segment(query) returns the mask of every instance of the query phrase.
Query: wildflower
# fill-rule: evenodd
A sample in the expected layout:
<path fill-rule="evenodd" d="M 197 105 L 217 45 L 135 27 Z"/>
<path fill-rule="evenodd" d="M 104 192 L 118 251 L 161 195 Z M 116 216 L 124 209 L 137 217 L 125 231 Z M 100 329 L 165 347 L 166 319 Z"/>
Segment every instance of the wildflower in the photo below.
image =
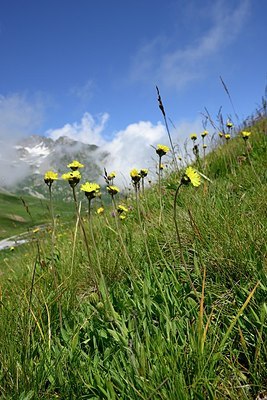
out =
<path fill-rule="evenodd" d="M 44 176 L 44 182 L 49 186 L 51 186 L 54 181 L 58 179 L 58 174 L 52 171 L 47 171 Z"/>
<path fill-rule="evenodd" d="M 14 251 L 15 249 L 14 245 L 13 247 L 12 245 L 9 249 L 10 251 Z"/>
<path fill-rule="evenodd" d="M 130 171 L 130 175 L 132 179 L 132 180 L 135 185 L 140 181 L 141 177 L 141 176 L 137 169 L 133 169 Z"/>
<path fill-rule="evenodd" d="M 230 134 L 225 134 L 225 136 L 224 136 L 226 140 L 228 140 L 232 137 L 231 136 Z"/>
<path fill-rule="evenodd" d="M 191 140 L 196 141 L 197 139 L 197 135 L 194 133 L 190 135 Z"/>
<path fill-rule="evenodd" d="M 231 128 L 229 129 L 233 128 L 233 124 L 229 119 L 226 124 L 227 128 Z"/>
<path fill-rule="evenodd" d="M 203 149 L 206 149 L 207 148 L 207 144 L 203 144 Z"/>
<path fill-rule="evenodd" d="M 79 182 L 81 178 L 81 175 L 79 171 L 73 171 L 62 175 L 62 179 L 67 180 L 72 188 L 74 188 Z"/>
<path fill-rule="evenodd" d="M 94 183 L 92 183 L 86 182 L 85 184 L 81 185 L 81 191 L 84 191 L 87 198 L 91 200 L 92 199 L 96 197 L 99 193 L 100 187 L 98 184 Z"/>
<path fill-rule="evenodd" d="M 164 145 L 158 144 L 157 147 L 156 152 L 159 156 L 160 157 L 161 157 L 167 154 L 169 151 L 170 150 L 169 147 Z"/>
<path fill-rule="evenodd" d="M 120 214 L 122 215 L 119 215 L 120 220 L 122 220 L 126 219 L 126 215 L 124 214 Z"/>
<path fill-rule="evenodd" d="M 165 168 L 164 164 L 161 163 L 159 167 L 160 170 L 163 170 Z"/>
<path fill-rule="evenodd" d="M 115 195 L 120 192 L 119 188 L 117 186 L 113 186 L 109 185 L 108 187 L 107 185 L 107 190 L 109 194 L 113 196 L 114 195 Z"/>
<path fill-rule="evenodd" d="M 199 186 L 201 182 L 201 178 L 197 171 L 191 167 L 189 166 L 186 170 L 181 180 L 181 183 L 187 185 L 191 182 L 193 186 L 197 187 Z"/>
<path fill-rule="evenodd" d="M 36 233 L 40 231 L 40 229 L 41 228 L 37 227 L 31 231 L 33 232 L 31 233 Z"/>
<path fill-rule="evenodd" d="M 67 167 L 72 169 L 74 171 L 78 170 L 78 168 L 82 168 L 85 166 L 78 161 L 77 160 L 73 160 L 72 163 L 68 164 Z"/>
<path fill-rule="evenodd" d="M 247 131 L 242 131 L 241 134 L 243 139 L 246 140 L 248 139 L 251 134 L 251 132 Z"/>
<path fill-rule="evenodd" d="M 98 212 L 96 213 L 100 215 L 104 213 L 104 208 L 103 207 L 99 207 L 96 212 Z"/>
<path fill-rule="evenodd" d="M 117 210 L 118 213 L 121 214 L 124 212 L 127 213 L 128 212 L 128 208 L 126 208 L 126 207 L 122 205 L 118 205 Z"/>
<path fill-rule="evenodd" d="M 139 173 L 140 174 L 142 178 L 146 177 L 148 173 L 148 169 L 141 169 Z"/>
<path fill-rule="evenodd" d="M 208 131 L 206 130 L 204 130 L 201 134 L 202 138 L 204 138 L 208 135 Z"/>
<path fill-rule="evenodd" d="M 116 177 L 116 173 L 114 171 L 112 172 L 111 173 L 107 175 L 107 179 L 110 181 L 114 179 Z"/>
<path fill-rule="evenodd" d="M 225 135 L 221 132 L 218 133 L 221 138 Z"/>

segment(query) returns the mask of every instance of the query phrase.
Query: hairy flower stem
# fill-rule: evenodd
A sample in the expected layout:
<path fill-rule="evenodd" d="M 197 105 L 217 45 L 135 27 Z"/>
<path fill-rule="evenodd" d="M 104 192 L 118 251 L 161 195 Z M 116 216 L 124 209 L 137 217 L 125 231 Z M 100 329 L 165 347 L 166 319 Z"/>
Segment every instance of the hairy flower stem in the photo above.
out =
<path fill-rule="evenodd" d="M 114 217 L 118 235 L 124 252 L 125 258 L 129 264 L 129 265 L 133 272 L 135 270 L 134 266 L 130 258 L 126 247 L 122 236 L 120 227 L 118 222 L 117 213 L 116 214 L 117 208 L 116 203 L 114 197 L 114 195 L 111 195 L 113 204 L 115 217 Z"/>
<path fill-rule="evenodd" d="M 57 290 L 59 285 L 58 284 L 58 277 L 57 272 L 55 266 L 54 249 L 55 251 L 55 230 L 56 226 L 55 222 L 53 205 L 52 198 L 52 182 L 49 186 L 49 199 L 50 207 L 49 205 L 52 224 L 52 229 L 51 248 L 51 262 L 52 270 L 54 275 L 54 279 L 55 289 Z M 61 329 L 63 327 L 62 322 L 62 309 L 60 300 L 58 300 L 59 317 L 60 325 Z"/>
<path fill-rule="evenodd" d="M 161 185 L 161 161 L 162 157 L 160 156 L 159 156 L 158 173 L 159 181 L 158 179 L 159 185 L 159 203 L 160 207 L 159 216 L 159 225 L 161 224 L 162 214 L 162 202 Z"/>
<path fill-rule="evenodd" d="M 77 213 L 77 217 L 79 221 L 79 224 L 81 228 L 83 235 L 85 245 L 88 257 L 90 268 L 93 274 L 93 278 L 95 286 L 99 295 L 100 295 L 100 292 L 97 277 L 93 267 L 93 265 L 90 252 L 88 241 L 84 226 L 82 219 L 80 215 L 77 199 L 75 188 L 75 186 L 72 186 L 73 196 L 75 204 L 76 211 Z"/>
<path fill-rule="evenodd" d="M 147 236 L 145 228 L 145 224 L 142 222 L 140 208 L 138 192 L 137 184 L 136 186 L 135 184 L 136 205 L 137 211 L 139 223 L 143 237 L 143 240 L 148 258 L 151 268 L 153 265 L 150 255 L 147 243 Z"/>
<path fill-rule="evenodd" d="M 182 244 L 178 226 L 177 219 L 177 200 L 179 191 L 182 185 L 182 183 L 180 183 L 177 188 L 175 193 L 174 200 L 174 206 L 173 211 L 174 211 L 173 215 L 176 233 L 177 238 L 179 246 L 181 258 L 186 273 L 191 287 L 197 297 L 197 292 L 191 279 L 186 262 L 184 257 Z"/>

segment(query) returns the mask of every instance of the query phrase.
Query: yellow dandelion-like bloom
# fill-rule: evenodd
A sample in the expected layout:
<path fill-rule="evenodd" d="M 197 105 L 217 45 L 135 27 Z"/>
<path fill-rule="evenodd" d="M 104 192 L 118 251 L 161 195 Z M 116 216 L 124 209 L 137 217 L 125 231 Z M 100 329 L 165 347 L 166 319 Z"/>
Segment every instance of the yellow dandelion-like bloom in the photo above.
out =
<path fill-rule="evenodd" d="M 108 187 L 107 185 L 107 190 L 109 194 L 113 196 L 114 195 L 115 195 L 120 192 L 119 188 L 116 186 L 109 185 Z"/>
<path fill-rule="evenodd" d="M 204 130 L 201 134 L 202 138 L 206 137 L 208 135 L 208 131 L 206 130 Z"/>
<path fill-rule="evenodd" d="M 85 192 L 86 197 L 88 197 L 90 199 L 94 198 L 98 193 L 99 195 L 100 186 L 96 183 L 92 183 L 86 182 L 85 184 L 81 185 L 81 186 L 80 190 Z"/>
<path fill-rule="evenodd" d="M 198 140 L 197 139 L 197 135 L 194 133 L 193 132 L 190 136 L 190 139 L 194 141 Z"/>
<path fill-rule="evenodd" d="M 207 148 L 207 144 L 204 144 L 203 147 L 203 149 L 206 149 Z"/>
<path fill-rule="evenodd" d="M 165 156 L 169 151 L 170 150 L 168 146 L 159 144 L 157 146 L 156 152 L 161 158 L 164 154 Z"/>
<path fill-rule="evenodd" d="M 192 183 L 193 186 L 198 187 L 201 183 L 201 178 L 197 171 L 193 168 L 192 167 L 188 167 L 185 172 L 184 176 L 182 178 L 181 183 L 188 185 L 190 183 Z"/>
<path fill-rule="evenodd" d="M 128 208 L 122 205 L 118 205 L 117 210 L 119 214 L 123 213 L 123 212 L 127 213 L 128 212 Z"/>
<path fill-rule="evenodd" d="M 231 136 L 230 134 L 225 134 L 225 136 L 224 136 L 226 140 L 228 140 L 232 137 Z"/>
<path fill-rule="evenodd" d="M 114 171 L 112 172 L 107 175 L 107 179 L 110 180 L 114 179 L 116 177 L 116 173 Z"/>
<path fill-rule="evenodd" d="M 104 213 L 104 208 L 103 207 L 99 207 L 96 212 L 98 212 L 96 213 L 100 215 Z"/>
<path fill-rule="evenodd" d="M 251 132 L 249 131 L 242 131 L 241 134 L 243 139 L 246 140 L 248 139 L 251 134 Z"/>
<path fill-rule="evenodd" d="M 15 249 L 14 245 L 13 247 L 12 245 L 9 249 L 10 251 L 14 251 Z"/>
<path fill-rule="evenodd" d="M 49 186 L 51 186 L 54 181 L 58 179 L 58 174 L 52 171 L 47 171 L 44 176 L 44 182 Z"/>
<path fill-rule="evenodd" d="M 222 132 L 218 132 L 219 136 L 222 138 L 224 135 Z"/>
<path fill-rule="evenodd" d="M 142 178 L 146 177 L 148 173 L 148 169 L 141 169 L 139 173 L 140 174 Z"/>
<path fill-rule="evenodd" d="M 138 170 L 137 169 L 133 169 L 130 171 L 130 175 L 134 184 L 136 184 L 140 181 L 141 177 L 141 176 Z"/>
<path fill-rule="evenodd" d="M 227 121 L 226 126 L 229 128 L 233 128 L 233 123 L 231 121 Z"/>
<path fill-rule="evenodd" d="M 162 170 L 165 168 L 164 164 L 160 164 L 159 169 Z"/>
<path fill-rule="evenodd" d="M 76 186 L 79 182 L 81 178 L 81 176 L 80 172 L 76 170 L 62 175 L 62 179 L 67 180 L 68 180 L 69 183 L 71 187 L 72 187 Z"/>
<path fill-rule="evenodd" d="M 68 163 L 67 167 L 73 169 L 71 170 L 75 171 L 79 168 L 83 168 L 85 166 L 79 162 L 80 161 L 74 160 L 69 164 Z"/>
<path fill-rule="evenodd" d="M 126 219 L 126 215 L 124 214 L 120 214 L 122 215 L 119 215 L 120 220 L 125 220 Z"/>

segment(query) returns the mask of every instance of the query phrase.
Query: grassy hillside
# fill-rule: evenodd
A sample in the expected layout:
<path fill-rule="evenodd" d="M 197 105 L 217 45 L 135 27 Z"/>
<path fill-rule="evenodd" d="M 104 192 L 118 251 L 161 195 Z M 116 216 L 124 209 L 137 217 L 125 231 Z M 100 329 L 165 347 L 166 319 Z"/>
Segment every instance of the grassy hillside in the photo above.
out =
<path fill-rule="evenodd" d="M 28 231 L 31 227 L 49 222 L 50 222 L 49 202 L 47 200 L 43 200 L 30 196 L 19 196 L 0 193 L 0 240 L 24 232 Z M 60 214 L 64 217 L 73 209 L 73 205 L 57 201 L 56 206 L 56 212 Z"/>
<path fill-rule="evenodd" d="M 260 123 L 251 129 L 251 135 L 246 143 L 240 136 L 228 141 L 219 139 L 215 150 L 196 162 L 196 168 L 209 179 L 202 178 L 200 187 L 185 184 L 184 170 L 173 172 L 136 197 L 134 192 L 126 199 L 119 193 L 114 196 L 115 203 L 114 216 L 106 209 L 103 215 L 96 214 L 94 202 L 89 222 L 84 218 L 67 230 L 61 221 L 51 233 L 40 232 L 24 254 L 8 253 L 3 261 L 0 297 L 0 399 L 162 399 L 166 400 L 213 399 L 259 399 L 267 389 L 267 220 L 266 209 L 267 187 L 267 137 Z M 116 210 L 120 203 L 129 209 L 122 221 Z M 83 205 L 84 216 L 86 209 L 86 201 Z"/>

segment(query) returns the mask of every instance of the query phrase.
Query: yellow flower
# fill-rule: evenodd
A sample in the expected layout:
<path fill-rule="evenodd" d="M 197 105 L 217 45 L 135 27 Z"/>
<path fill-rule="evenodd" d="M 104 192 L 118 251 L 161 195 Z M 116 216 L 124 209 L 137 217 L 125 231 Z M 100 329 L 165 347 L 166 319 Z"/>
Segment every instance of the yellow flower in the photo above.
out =
<path fill-rule="evenodd" d="M 128 212 L 128 208 L 126 208 L 126 207 L 122 205 L 118 205 L 117 210 L 119 214 L 123 213 L 123 212 L 127 213 Z"/>
<path fill-rule="evenodd" d="M 251 132 L 247 131 L 242 131 L 241 134 L 243 139 L 246 140 L 248 139 L 251 134 Z"/>
<path fill-rule="evenodd" d="M 207 144 L 203 144 L 203 149 L 206 149 L 207 148 Z"/>
<path fill-rule="evenodd" d="M 120 220 L 122 220 L 126 219 L 126 215 L 124 214 L 120 214 L 122 215 L 119 215 Z"/>
<path fill-rule="evenodd" d="M 206 130 L 204 130 L 201 134 L 202 138 L 203 138 L 208 135 L 208 131 Z"/>
<path fill-rule="evenodd" d="M 112 196 L 115 195 L 120 192 L 119 188 L 117 186 L 113 186 L 109 185 L 108 187 L 107 185 L 107 189 L 108 193 L 112 195 Z"/>
<path fill-rule="evenodd" d="M 72 187 L 76 186 L 79 182 L 81 178 L 81 176 L 80 172 L 76 170 L 62 175 L 62 179 L 67 180 L 68 180 L 69 183 L 71 187 Z"/>
<path fill-rule="evenodd" d="M 191 140 L 195 141 L 196 139 L 197 141 L 197 135 L 194 133 L 193 132 L 190 136 Z"/>
<path fill-rule="evenodd" d="M 98 184 L 94 183 L 92 183 L 86 182 L 85 184 L 81 185 L 81 191 L 84 191 L 86 196 L 88 199 L 92 199 L 92 198 L 96 197 L 97 194 L 99 194 L 100 186 Z"/>
<path fill-rule="evenodd" d="M 230 134 L 225 134 L 225 139 L 228 140 L 232 137 L 231 136 Z"/>
<path fill-rule="evenodd" d="M 14 245 L 13 247 L 12 245 L 9 249 L 10 251 L 14 251 L 15 249 Z"/>
<path fill-rule="evenodd" d="M 159 167 L 160 170 L 163 170 L 165 168 L 164 164 L 161 163 Z"/>
<path fill-rule="evenodd" d="M 103 207 L 99 207 L 96 212 L 98 212 L 96 213 L 100 215 L 104 213 L 104 208 Z"/>
<path fill-rule="evenodd" d="M 34 229 L 31 231 L 34 233 L 36 233 L 40 231 L 40 228 L 38 227 Z"/>
<path fill-rule="evenodd" d="M 141 177 L 141 176 L 138 170 L 137 169 L 133 169 L 130 171 L 130 175 L 134 184 L 136 184 L 140 181 Z"/>
<path fill-rule="evenodd" d="M 169 151 L 170 150 L 168 146 L 159 144 L 157 146 L 156 152 L 161 158 L 164 154 L 165 156 Z"/>
<path fill-rule="evenodd" d="M 148 173 L 148 169 L 141 169 L 139 173 L 140 174 L 142 178 L 146 177 Z"/>
<path fill-rule="evenodd" d="M 51 186 L 53 182 L 53 181 L 58 179 L 58 174 L 52 171 L 47 171 L 44 176 L 44 182 L 49 186 Z"/>
<path fill-rule="evenodd" d="M 184 176 L 182 178 L 181 183 L 188 185 L 190 183 L 192 183 L 193 186 L 198 187 L 201 183 L 201 178 L 197 171 L 193 168 L 192 167 L 188 167 L 185 172 Z"/>
<path fill-rule="evenodd" d="M 112 172 L 109 174 L 108 173 L 107 179 L 110 180 L 114 179 L 116 177 L 116 173 L 114 171 Z"/>
<path fill-rule="evenodd" d="M 75 171 L 79 168 L 83 168 L 85 166 L 78 161 L 77 160 L 73 160 L 72 163 L 71 163 L 66 166 L 70 168 L 74 171 Z"/>
<path fill-rule="evenodd" d="M 220 137 L 223 137 L 225 135 L 221 132 L 218 133 Z"/>
<path fill-rule="evenodd" d="M 233 128 L 233 123 L 232 122 L 228 120 L 226 124 L 227 127 L 229 128 Z"/>

